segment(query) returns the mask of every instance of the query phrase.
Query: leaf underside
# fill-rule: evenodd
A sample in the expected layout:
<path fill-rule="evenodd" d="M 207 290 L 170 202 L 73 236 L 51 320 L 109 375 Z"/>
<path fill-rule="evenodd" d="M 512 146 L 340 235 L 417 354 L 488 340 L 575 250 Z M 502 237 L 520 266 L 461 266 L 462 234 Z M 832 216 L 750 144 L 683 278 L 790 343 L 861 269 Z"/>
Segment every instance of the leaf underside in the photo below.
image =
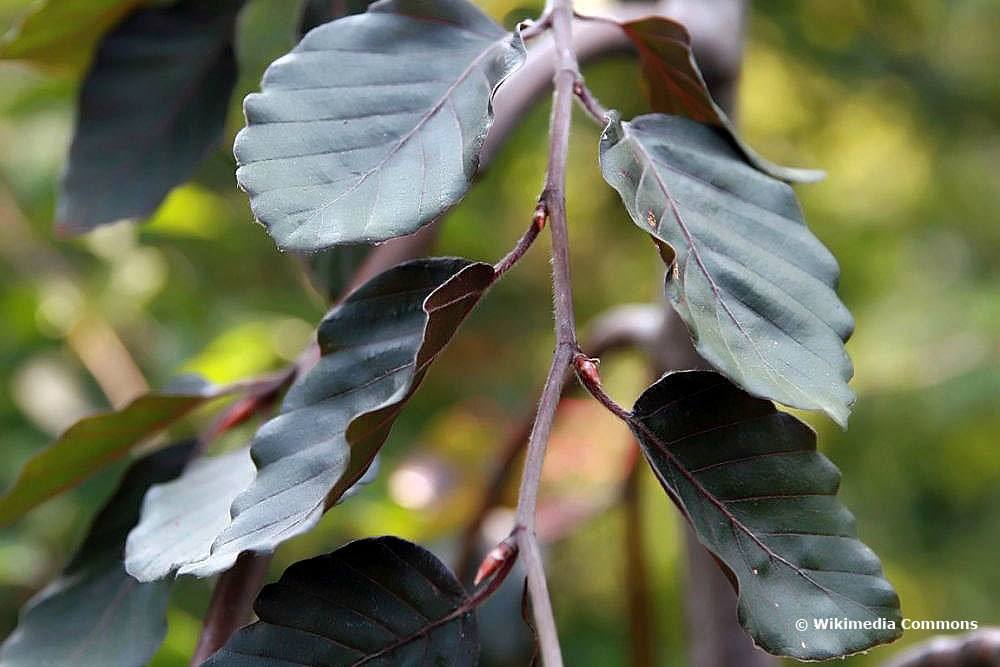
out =
<path fill-rule="evenodd" d="M 126 535 L 138 519 L 140 504 L 146 491 L 151 485 L 172 479 L 180 473 L 194 446 L 191 442 L 162 450 L 135 463 L 126 473 L 116 492 L 95 519 L 85 540 L 73 560 L 58 579 L 27 603 L 22 613 L 19 625 L 0 649 L 0 666 L 5 667 L 38 667 L 44 665 L 73 665 L 79 667 L 139 667 L 146 664 L 162 641 L 166 631 L 166 614 L 170 585 L 165 582 L 139 584 L 126 573 L 121 561 Z"/>
<path fill-rule="evenodd" d="M 125 567 L 129 574 L 142 583 L 167 578 L 182 564 L 208 557 L 214 539 L 229 525 L 232 500 L 252 483 L 256 472 L 247 447 L 215 457 L 200 458 L 192 462 L 178 479 L 150 488 L 143 502 L 140 520 L 128 537 L 125 554 Z"/>
<path fill-rule="evenodd" d="M 683 24 L 657 16 L 620 24 L 637 49 L 643 74 L 648 83 L 647 90 L 653 111 L 683 116 L 699 122 L 722 128 L 748 161 L 768 175 L 785 181 L 807 183 L 822 180 L 825 175 L 822 171 L 781 166 L 766 160 L 741 140 L 735 126 L 722 109 L 713 99 L 694 58 L 690 37 Z"/>
<path fill-rule="evenodd" d="M 179 573 L 207 576 L 230 568 L 242 551 L 273 551 L 279 543 L 312 529 L 325 511 L 362 477 L 387 437 L 397 415 L 421 381 L 427 369 L 496 276 L 491 265 L 459 259 L 435 258 L 404 263 L 378 275 L 355 292 L 325 318 L 317 333 L 322 356 L 317 365 L 290 388 L 279 415 L 260 428 L 252 444 L 252 455 L 258 471 L 254 483 L 232 503 L 233 522 L 216 540 L 209 558 L 180 568 Z"/>
<path fill-rule="evenodd" d="M 168 427 L 207 402 L 225 394 L 229 390 L 210 386 L 201 382 L 194 382 L 185 387 L 141 396 L 120 410 L 84 418 L 69 428 L 53 443 L 29 459 L 12 486 L 0 497 L 0 526 L 7 525 L 46 500 L 80 483 L 106 466 L 128 455 L 130 451 L 151 436 Z"/>
<path fill-rule="evenodd" d="M 491 99 L 496 88 L 526 57 L 520 37 L 507 32 L 465 0 L 381 0 L 362 15 L 348 17 L 314 28 L 291 53 L 273 63 L 264 76 L 261 93 L 246 97 L 247 127 L 238 134 L 235 147 L 238 164 L 237 181 L 248 194 L 254 215 L 282 248 L 314 251 L 337 244 L 375 242 L 411 233 L 439 216 L 464 195 L 476 173 L 481 146 L 492 120 Z"/>
<path fill-rule="evenodd" d="M 634 223 L 674 252 L 665 291 L 690 331 L 697 350 L 711 365 L 750 393 L 794 407 L 823 410 L 841 425 L 845 425 L 855 396 L 847 384 L 854 371 L 843 345 L 854 329 L 853 319 L 834 291 L 840 273 L 836 260 L 806 226 L 791 187 L 749 166 L 720 130 L 677 116 L 651 114 L 624 123 L 614 117 L 601 137 L 601 166 L 605 179 L 618 191 Z"/>
<path fill-rule="evenodd" d="M 288 568 L 278 582 L 264 587 L 254 606 L 260 620 L 236 633 L 223 648 L 203 664 L 207 667 L 257 667 L 298 664 L 325 667 L 412 665 L 450 665 L 456 667 L 474 667 L 478 662 L 479 644 L 477 623 L 473 611 L 464 607 L 468 596 L 453 574 L 430 552 L 393 536 L 359 540 L 329 554 L 297 563 Z"/>
<path fill-rule="evenodd" d="M 219 456 L 194 460 L 176 480 L 153 486 L 146 495 L 138 523 L 129 534 L 125 550 L 125 570 L 139 582 L 151 582 L 171 577 L 182 566 L 209 558 L 214 540 L 231 524 L 230 509 L 235 498 L 253 483 L 256 472 L 248 446 Z M 378 476 L 378 457 L 359 480 L 342 495 L 338 502 L 344 501 L 372 482 Z"/>
<path fill-rule="evenodd" d="M 669 373 L 645 391 L 635 404 L 633 414 L 646 429 L 632 427 L 655 474 L 692 524 L 702 544 L 720 560 L 735 579 L 739 595 L 739 620 L 756 644 L 770 653 L 808 660 L 818 660 L 855 653 L 895 639 L 901 634 L 899 599 L 884 577 L 878 557 L 857 538 L 853 516 L 836 498 L 841 475 L 834 465 L 816 450 L 815 432 L 794 417 L 776 410 L 771 402 L 753 398 L 716 373 L 705 371 Z M 873 629 L 814 629 L 813 618 L 845 619 L 873 624 Z M 798 619 L 807 619 L 810 628 L 802 632 L 794 626 Z"/>
<path fill-rule="evenodd" d="M 172 188 L 188 179 L 211 148 L 221 139 L 229 98 L 237 77 L 232 37 L 241 0 L 204 1 L 183 0 L 172 6 L 139 8 L 103 39 L 81 90 L 77 121 L 56 213 L 59 230 L 66 233 L 82 233 L 102 224 L 151 215 Z"/>

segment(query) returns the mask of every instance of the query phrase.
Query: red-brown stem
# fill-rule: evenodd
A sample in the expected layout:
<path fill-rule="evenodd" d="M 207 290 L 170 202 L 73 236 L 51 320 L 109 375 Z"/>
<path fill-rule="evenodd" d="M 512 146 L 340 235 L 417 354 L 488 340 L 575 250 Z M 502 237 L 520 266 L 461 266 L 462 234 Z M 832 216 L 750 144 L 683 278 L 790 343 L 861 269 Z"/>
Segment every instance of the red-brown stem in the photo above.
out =
<path fill-rule="evenodd" d="M 581 77 L 574 83 L 574 93 L 583 108 L 588 114 L 599 126 L 603 127 L 607 122 L 608 111 L 597 99 L 586 85 Z"/>
<path fill-rule="evenodd" d="M 591 358 L 581 352 L 577 352 L 574 356 L 573 362 L 579 380 L 592 396 L 607 409 L 629 425 L 636 421 L 631 413 L 615 402 L 603 389 L 600 376 L 597 367 L 597 360 Z"/>
<path fill-rule="evenodd" d="M 538 202 L 532 216 L 532 220 L 528 228 L 511 251 L 494 265 L 495 278 L 498 279 L 517 263 L 527 252 L 545 226 L 548 216 L 547 209 L 544 202 Z"/>
<path fill-rule="evenodd" d="M 248 552 L 241 555 L 234 566 L 220 576 L 216 584 L 195 653 L 190 662 L 191 667 L 197 667 L 226 643 L 232 634 L 249 620 L 253 603 L 265 579 L 271 558 L 270 554 L 257 554 Z"/>
<path fill-rule="evenodd" d="M 644 304 L 626 304 L 611 308 L 588 323 L 587 333 L 583 347 L 593 356 L 603 358 L 606 354 L 620 350 L 638 349 L 645 350 L 659 333 L 663 318 L 663 310 L 660 306 Z M 476 556 L 480 530 L 490 510 L 498 505 L 503 491 L 514 465 L 526 447 L 536 414 L 534 410 L 521 418 L 519 422 L 499 448 L 499 454 L 480 501 L 465 527 L 461 538 L 455 570 L 461 577 L 469 572 Z M 567 367 L 563 385 L 564 394 L 573 370 Z"/>
<path fill-rule="evenodd" d="M 529 416 L 517 425 L 500 447 L 500 452 L 491 475 L 479 503 L 462 533 L 458 555 L 455 565 L 455 572 L 463 579 L 471 569 L 477 554 L 479 534 L 483 523 L 490 510 L 498 504 L 511 471 L 522 452 L 529 437 L 534 419 L 534 411 Z"/>
<path fill-rule="evenodd" d="M 565 187 L 574 85 L 580 76 L 572 41 L 573 0 L 552 0 L 546 10 L 551 26 L 556 57 L 553 104 L 550 122 L 548 168 L 541 200 L 549 216 L 552 245 L 553 285 L 555 312 L 556 349 L 542 393 L 529 439 L 519 494 L 515 529 L 526 574 L 543 667 L 562 667 L 563 663 L 541 552 L 535 532 L 535 518 L 542 467 L 554 418 L 566 379 L 566 372 L 577 346 L 570 271 L 568 229 L 566 216 Z"/>

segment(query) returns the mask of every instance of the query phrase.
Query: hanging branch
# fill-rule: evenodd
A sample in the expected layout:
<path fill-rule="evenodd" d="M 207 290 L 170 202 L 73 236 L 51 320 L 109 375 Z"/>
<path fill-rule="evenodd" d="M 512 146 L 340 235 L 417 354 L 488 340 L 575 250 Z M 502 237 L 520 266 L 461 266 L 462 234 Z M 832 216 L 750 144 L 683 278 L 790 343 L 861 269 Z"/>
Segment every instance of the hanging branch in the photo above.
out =
<path fill-rule="evenodd" d="M 215 667 L 276 661 L 335 665 L 407 662 L 462 664 L 474 662 L 479 649 L 474 609 L 495 592 L 521 557 L 539 658 L 544 667 L 564 665 L 538 535 L 551 535 L 537 513 L 543 465 L 560 401 L 572 372 L 601 404 L 629 425 L 665 491 L 740 589 L 739 620 L 754 643 L 773 653 L 811 661 L 852 654 L 896 639 L 900 605 L 874 554 L 855 537 L 849 515 L 834 497 L 840 473 L 816 451 L 814 434 L 771 402 L 824 411 L 844 424 L 854 401 L 845 344 L 854 322 L 835 292 L 839 268 L 805 224 L 788 183 L 816 175 L 771 164 L 743 143 L 705 84 L 713 79 L 731 99 L 741 40 L 723 37 L 731 59 L 696 60 L 689 31 L 704 33 L 704 17 L 740 27 L 743 1 L 668 4 L 684 25 L 659 17 L 625 21 L 574 15 L 573 0 L 549 0 L 541 17 L 508 31 L 466 0 L 383 0 L 361 15 L 319 25 L 267 69 L 260 90 L 245 99 L 246 126 L 235 139 L 236 177 L 255 216 L 282 249 L 310 253 L 349 245 L 355 277 L 317 328 L 316 341 L 285 371 L 224 390 L 243 393 L 175 466 L 178 472 L 214 438 L 282 401 L 279 413 L 259 427 L 248 449 L 255 475 L 235 481 L 214 506 L 188 496 L 187 526 L 205 527 L 198 539 L 157 536 L 179 552 L 162 559 L 171 573 L 219 577 L 192 663 Z M 525 447 L 514 528 L 479 564 L 471 595 L 431 552 L 394 537 L 368 538 L 293 566 L 273 585 L 261 589 L 271 554 L 284 542 L 313 528 L 325 513 L 365 484 L 396 420 L 434 362 L 487 291 L 523 258 L 547 225 L 550 229 L 555 345 L 536 410 L 503 448 L 501 462 L 464 536 L 461 570 L 468 569 L 481 523 Z M 181 5 L 136 9 L 101 40 L 82 89 L 77 126 L 58 208 L 63 230 L 80 230 L 153 211 L 169 189 L 186 179 L 219 129 L 237 70 L 232 49 L 240 2 L 226 2 L 224 12 Z M 579 347 L 573 304 L 566 194 L 568 154 L 574 99 L 602 131 L 598 157 L 602 174 L 638 228 L 655 239 L 668 272 L 667 294 L 686 325 L 684 331 L 642 311 L 637 333 L 624 331 L 622 314 L 604 333 L 607 345 L 639 344 L 665 368 L 686 349 L 663 344 L 662 334 L 688 334 L 715 372 L 669 373 L 646 390 L 630 413 L 603 391 L 596 361 Z M 520 116 L 550 84 L 553 89 L 545 180 L 527 230 L 513 249 L 494 264 L 454 257 L 422 258 L 441 218 L 463 198 Z M 188 52 L 213 56 L 163 64 L 205 85 L 177 108 L 156 103 L 125 109 L 123 132 L 143 139 L 110 163 L 91 147 L 103 144 L 106 106 L 122 97 L 114 91 L 143 85 L 134 67 L 173 33 L 193 41 Z M 218 394 L 202 388 L 136 400 L 118 412 L 78 423 L 60 443 L 76 452 L 120 430 L 107 450 L 118 458 Z M 628 45 L 638 49 L 654 113 L 627 120 L 598 102 L 580 74 L 580 61 Z M 623 491 L 633 661 L 646 667 L 655 661 L 635 457 Z M 114 334 L 68 336 L 70 346 L 107 348 L 83 359 L 111 397 L 128 383 L 95 358 L 124 353 Z M 48 644 L 60 604 L 38 603 L 8 645 Z M 836 635 L 798 626 L 793 620 L 830 609 L 832 600 L 858 621 L 888 620 Z M 124 167 L 161 152 L 176 161 L 132 182 L 140 196 L 108 197 Z M 50 470 L 51 490 L 8 502 L 7 517 L 16 517 L 64 485 Z M 132 622 L 101 617 L 101 634 L 70 650 L 75 657 Z M 173 490 L 217 492 L 215 469 L 205 480 L 182 474 Z M 136 643 L 136 664 L 159 643 L 158 609 L 149 614 L 150 636 Z M 117 541 L 107 567 L 133 589 L 126 536 L 124 574 Z M 24 480 L 38 479 L 55 458 L 50 451 L 26 464 Z M 102 463 L 92 457 L 67 477 L 76 484 Z M 170 152 L 192 122 L 207 134 Z M 662 14 L 668 3 L 653 7 L 633 4 L 618 13 Z M 170 506 L 148 480 L 142 501 Z M 121 607 L 117 595 L 85 600 L 88 606 Z M 145 590 L 165 595 L 166 585 L 136 574 Z M 819 535 L 838 538 L 836 549 L 817 546 Z M 530 58 L 525 42 L 545 36 Z M 511 76 L 510 94 L 494 98 Z M 242 631 L 253 609 L 260 620 Z M 152 92 L 170 97 L 169 85 Z"/>
<path fill-rule="evenodd" d="M 594 318 L 587 326 L 587 333 L 583 347 L 591 356 L 601 358 L 611 352 L 634 349 L 646 351 L 656 339 L 662 325 L 664 312 L 661 307 L 651 304 L 626 304 L 613 307 Z M 455 570 L 461 576 L 470 571 L 478 548 L 478 541 L 483 522 L 491 510 L 498 505 L 513 467 L 525 449 L 536 415 L 534 411 L 521 417 L 516 425 L 498 448 L 498 453 L 491 473 L 479 502 L 463 530 Z M 567 366 L 563 382 L 565 394 L 572 371 Z"/>

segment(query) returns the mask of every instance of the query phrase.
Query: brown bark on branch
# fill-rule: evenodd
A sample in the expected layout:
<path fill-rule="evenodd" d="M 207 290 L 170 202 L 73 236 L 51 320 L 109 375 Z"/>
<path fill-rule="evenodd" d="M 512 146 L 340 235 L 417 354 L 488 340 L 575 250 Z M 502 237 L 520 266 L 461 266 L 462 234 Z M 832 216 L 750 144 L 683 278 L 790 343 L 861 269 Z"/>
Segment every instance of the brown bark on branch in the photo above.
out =
<path fill-rule="evenodd" d="M 940 636 L 919 644 L 886 663 L 883 667 L 994 667 L 1000 664 L 1000 628 L 984 628 L 961 636 Z"/>

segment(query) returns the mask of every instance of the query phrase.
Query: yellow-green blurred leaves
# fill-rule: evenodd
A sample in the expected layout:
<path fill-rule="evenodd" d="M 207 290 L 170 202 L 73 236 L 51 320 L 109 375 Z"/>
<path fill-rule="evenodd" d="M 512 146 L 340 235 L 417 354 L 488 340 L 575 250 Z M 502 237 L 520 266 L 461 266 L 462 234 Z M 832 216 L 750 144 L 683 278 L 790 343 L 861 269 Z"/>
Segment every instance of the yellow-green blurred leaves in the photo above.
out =
<path fill-rule="evenodd" d="M 69 72 L 78 72 L 85 68 L 96 45 L 105 32 L 113 26 L 133 8 L 139 4 L 138 0 L 40 0 L 32 3 L 19 22 L 6 33 L 0 41 L 0 58 L 23 60 Z"/>
<path fill-rule="evenodd" d="M 196 184 L 186 184 L 173 189 L 156 212 L 144 227 L 144 232 L 167 237 L 190 238 L 206 240 L 215 239 L 232 228 L 225 223 L 231 221 L 233 211 L 224 198 L 208 189 Z"/>
<path fill-rule="evenodd" d="M 908 109 L 912 93 L 905 82 L 894 80 L 864 86 L 846 87 L 764 47 L 749 49 L 741 101 L 744 123 L 750 136 L 765 149 L 779 155 L 805 151 L 828 171 L 827 181 L 801 190 L 804 205 L 810 213 L 817 207 L 853 226 L 908 223 L 905 215 L 921 202 L 929 179 L 932 146 Z"/>
<path fill-rule="evenodd" d="M 282 362 L 293 360 L 308 343 L 313 334 L 313 327 L 303 320 L 293 318 L 273 316 L 261 316 L 235 325 L 222 332 L 198 355 L 184 364 L 181 372 L 198 374 L 214 382 L 230 382 L 258 374 L 273 369 Z"/>
<path fill-rule="evenodd" d="M 911 213 L 924 197 L 930 175 L 930 155 L 926 140 L 904 108 L 886 100 L 893 86 L 884 89 L 851 94 L 832 110 L 827 123 L 816 138 L 816 142 L 825 149 L 824 162 L 832 175 L 827 183 L 821 184 L 805 196 L 808 205 L 817 205 L 833 211 L 847 222 L 857 225 L 907 223 L 906 213 Z"/>

